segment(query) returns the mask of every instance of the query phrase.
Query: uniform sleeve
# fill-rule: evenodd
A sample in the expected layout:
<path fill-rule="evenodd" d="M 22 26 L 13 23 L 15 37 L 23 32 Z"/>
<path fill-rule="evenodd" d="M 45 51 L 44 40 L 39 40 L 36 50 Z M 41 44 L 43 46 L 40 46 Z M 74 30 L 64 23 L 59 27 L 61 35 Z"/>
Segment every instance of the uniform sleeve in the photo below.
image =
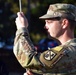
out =
<path fill-rule="evenodd" d="M 35 50 L 34 46 L 30 39 L 28 31 L 26 28 L 22 28 L 22 29 L 17 30 L 15 39 L 14 43 L 14 47 L 13 51 L 17 59 L 23 68 L 28 69 L 30 69 L 34 72 L 39 73 L 43 73 L 47 71 L 48 73 L 49 71 L 52 72 L 50 71 L 54 65 L 58 62 L 58 59 L 59 61 L 62 56 L 61 55 L 63 47 L 60 46 L 52 49 L 50 50 L 48 50 L 42 53 L 38 53 L 37 50 Z"/>
<path fill-rule="evenodd" d="M 16 57 L 18 61 L 21 65 L 23 68 L 28 69 L 36 69 L 37 70 L 41 68 L 42 67 L 43 67 L 39 59 L 40 53 L 37 53 L 37 51 L 34 46 L 30 39 L 28 31 L 26 28 L 22 28 L 22 29 L 17 30 L 16 35 L 14 42 L 14 46 L 13 50 L 14 54 Z"/>

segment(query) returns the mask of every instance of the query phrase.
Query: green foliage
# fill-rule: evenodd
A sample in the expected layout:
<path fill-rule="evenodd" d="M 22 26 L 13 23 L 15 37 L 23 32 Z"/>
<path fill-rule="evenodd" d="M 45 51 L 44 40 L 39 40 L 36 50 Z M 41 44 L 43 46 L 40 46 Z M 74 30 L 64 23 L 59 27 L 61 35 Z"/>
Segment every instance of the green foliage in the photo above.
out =
<path fill-rule="evenodd" d="M 76 1 L 74 0 L 63 0 L 63 3 L 75 4 L 76 4 Z"/>
<path fill-rule="evenodd" d="M 35 43 L 33 44 L 37 44 L 40 40 L 41 39 L 46 38 L 46 36 L 42 34 L 36 33 L 32 33 L 30 34 L 32 41 Z"/>

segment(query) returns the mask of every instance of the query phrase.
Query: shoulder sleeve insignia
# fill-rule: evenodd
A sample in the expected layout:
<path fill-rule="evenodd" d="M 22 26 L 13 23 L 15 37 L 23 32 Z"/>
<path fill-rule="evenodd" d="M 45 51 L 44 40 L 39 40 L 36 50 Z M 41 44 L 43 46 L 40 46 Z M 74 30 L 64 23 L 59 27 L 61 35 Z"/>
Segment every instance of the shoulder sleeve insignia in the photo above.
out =
<path fill-rule="evenodd" d="M 58 46 L 53 48 L 52 48 L 42 53 L 41 53 L 40 57 L 40 61 L 48 67 L 51 68 L 64 56 L 63 51 L 64 53 L 64 48 L 62 46 Z"/>
<path fill-rule="evenodd" d="M 44 53 L 44 58 L 47 60 L 52 60 L 56 55 L 56 53 L 52 51 L 48 51 L 45 55 Z"/>

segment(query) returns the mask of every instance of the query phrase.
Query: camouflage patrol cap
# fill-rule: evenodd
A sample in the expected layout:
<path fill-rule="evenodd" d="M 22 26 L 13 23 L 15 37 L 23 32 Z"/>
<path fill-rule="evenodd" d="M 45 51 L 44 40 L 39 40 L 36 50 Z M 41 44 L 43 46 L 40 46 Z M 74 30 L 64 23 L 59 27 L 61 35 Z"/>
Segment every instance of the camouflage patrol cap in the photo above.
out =
<path fill-rule="evenodd" d="M 57 3 L 56 4 L 52 4 L 50 5 L 46 14 L 38 18 L 43 19 L 48 19 L 58 17 L 65 17 L 65 16 L 70 19 L 76 21 L 76 6 L 75 6 L 71 4 Z M 68 15 L 68 16 L 67 17 L 67 15 Z"/>

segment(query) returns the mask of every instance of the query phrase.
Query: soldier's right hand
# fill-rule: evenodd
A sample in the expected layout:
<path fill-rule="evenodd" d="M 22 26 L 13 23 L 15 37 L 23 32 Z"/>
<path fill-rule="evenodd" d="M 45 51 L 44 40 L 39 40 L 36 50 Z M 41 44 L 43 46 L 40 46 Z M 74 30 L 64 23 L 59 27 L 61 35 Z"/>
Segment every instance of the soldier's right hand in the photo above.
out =
<path fill-rule="evenodd" d="M 23 28 L 21 27 L 26 27 L 27 28 L 28 27 L 28 23 L 27 19 L 24 14 L 23 12 L 18 12 L 17 15 L 18 16 L 15 21 L 17 28 L 18 29 Z"/>

